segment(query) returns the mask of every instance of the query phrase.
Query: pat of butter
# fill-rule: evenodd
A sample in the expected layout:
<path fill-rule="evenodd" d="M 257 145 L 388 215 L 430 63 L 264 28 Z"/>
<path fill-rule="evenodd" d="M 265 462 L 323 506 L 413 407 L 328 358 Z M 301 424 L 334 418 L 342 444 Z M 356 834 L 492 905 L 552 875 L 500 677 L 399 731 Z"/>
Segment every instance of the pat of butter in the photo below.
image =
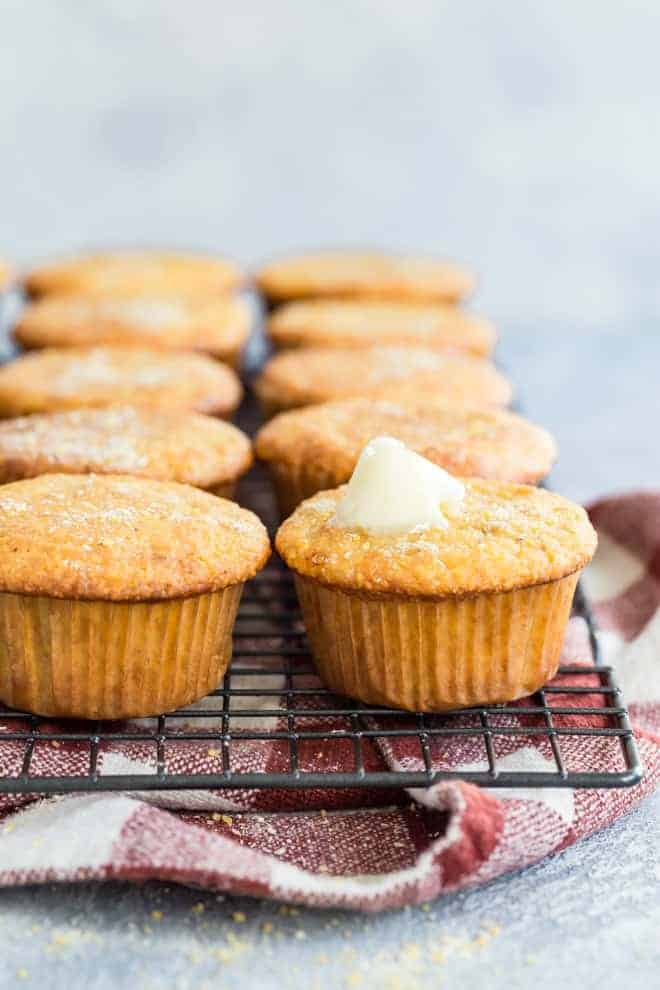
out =
<path fill-rule="evenodd" d="M 410 449 L 402 442 L 392 437 L 382 436 L 373 439 L 364 447 L 344 494 L 337 505 L 335 517 L 337 523 L 346 528 L 362 528 L 374 533 L 395 534 L 436 527 L 447 528 L 448 522 L 441 507 L 459 503 L 464 496 L 464 488 L 460 481 Z"/>

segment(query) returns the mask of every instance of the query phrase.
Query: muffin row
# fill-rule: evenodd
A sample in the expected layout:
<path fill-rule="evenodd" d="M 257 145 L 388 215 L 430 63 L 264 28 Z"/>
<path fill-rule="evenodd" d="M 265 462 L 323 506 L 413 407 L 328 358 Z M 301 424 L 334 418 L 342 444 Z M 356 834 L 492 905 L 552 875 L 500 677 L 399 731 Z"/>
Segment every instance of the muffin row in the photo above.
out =
<path fill-rule="evenodd" d="M 36 268 L 26 274 L 21 283 L 32 302 L 26 307 L 15 329 L 16 338 L 25 348 L 116 345 L 204 351 L 236 366 L 250 330 L 250 307 L 236 292 L 249 284 L 247 277 L 232 261 L 198 255 L 155 252 L 110 252 L 85 256 Z M 288 259 L 266 266 L 256 273 L 255 282 L 270 304 L 285 301 L 268 319 L 269 336 L 276 346 L 360 347 L 375 343 L 400 345 L 416 344 L 434 349 L 450 348 L 483 356 L 491 354 L 496 333 L 489 321 L 460 311 L 455 305 L 473 285 L 474 278 L 465 270 L 440 262 L 375 253 L 328 252 Z"/>

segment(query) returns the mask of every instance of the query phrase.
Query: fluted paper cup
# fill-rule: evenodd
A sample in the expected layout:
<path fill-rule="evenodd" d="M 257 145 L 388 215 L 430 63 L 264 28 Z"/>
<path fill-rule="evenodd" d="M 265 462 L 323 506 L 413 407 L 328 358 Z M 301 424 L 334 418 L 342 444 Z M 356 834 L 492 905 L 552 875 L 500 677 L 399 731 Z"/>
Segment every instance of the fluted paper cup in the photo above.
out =
<path fill-rule="evenodd" d="M 237 484 L 236 480 L 222 483 L 212 486 L 206 490 L 211 494 L 231 500 L 234 500 Z"/>
<path fill-rule="evenodd" d="M 337 487 L 338 482 L 335 474 L 328 471 L 321 465 L 294 464 L 282 462 L 269 462 L 268 467 L 275 493 L 280 518 L 284 519 L 291 515 L 300 503 L 320 491 Z"/>
<path fill-rule="evenodd" d="M 555 675 L 578 576 L 577 572 L 564 578 L 503 593 L 485 593 L 463 598 L 449 598 L 433 601 L 367 598 L 322 586 L 316 581 L 296 575 L 296 586 L 314 659 L 323 682 L 334 691 L 372 704 L 418 711 L 435 711 L 512 701 L 537 690 Z"/>
<path fill-rule="evenodd" d="M 91 719 L 115 719 L 161 714 L 200 699 L 217 687 L 231 659 L 233 626 L 243 586 L 238 584 L 219 591 L 180 599 L 149 602 L 84 601 L 5 593 L 0 595 L 0 699 L 9 706 L 46 716 Z"/>

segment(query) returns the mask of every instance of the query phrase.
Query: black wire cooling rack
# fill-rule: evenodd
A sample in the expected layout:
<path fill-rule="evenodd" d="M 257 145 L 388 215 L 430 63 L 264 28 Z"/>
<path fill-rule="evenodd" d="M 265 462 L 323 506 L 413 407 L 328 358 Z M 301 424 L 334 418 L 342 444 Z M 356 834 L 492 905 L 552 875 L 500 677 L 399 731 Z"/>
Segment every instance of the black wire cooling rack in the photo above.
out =
<path fill-rule="evenodd" d="M 246 587 L 235 628 L 233 661 L 220 687 L 201 703 L 160 717 L 124 723 L 57 722 L 0 707 L 0 793 L 57 793 L 111 791 L 217 790 L 243 788 L 414 788 L 458 778 L 488 787 L 540 787 L 609 788 L 631 786 L 641 779 L 642 771 L 627 711 L 612 669 L 600 662 L 593 615 L 582 588 L 578 588 L 574 609 L 586 622 L 596 667 L 585 676 L 585 666 L 562 666 L 558 679 L 521 703 L 475 708 L 434 715 L 372 707 L 332 694 L 316 679 L 290 574 L 275 560 Z M 240 501 L 254 510 L 274 529 L 276 520 L 270 487 L 261 467 L 255 467 L 242 486 Z M 442 747 L 459 740 L 470 756 L 460 768 L 443 765 Z M 544 752 L 543 761 L 514 770 L 506 756 L 530 743 L 530 753 Z M 258 422 L 253 402 L 248 401 L 241 412 L 241 426 L 252 433 Z M 54 768 L 65 763 L 69 771 L 66 775 Z"/>

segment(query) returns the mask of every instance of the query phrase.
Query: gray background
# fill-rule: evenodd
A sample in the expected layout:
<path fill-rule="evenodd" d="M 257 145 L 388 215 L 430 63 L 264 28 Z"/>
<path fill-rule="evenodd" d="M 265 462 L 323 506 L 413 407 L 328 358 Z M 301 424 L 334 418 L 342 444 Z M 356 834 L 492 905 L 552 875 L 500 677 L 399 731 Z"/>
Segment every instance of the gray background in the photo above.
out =
<path fill-rule="evenodd" d="M 554 485 L 577 498 L 660 482 L 660 449 L 654 435 L 658 418 L 658 242 L 660 151 L 658 121 L 660 5 L 651 2 L 422 2 L 278 2 L 5 0 L 0 5 L 0 251 L 24 262 L 88 245 L 159 244 L 227 251 L 247 264 L 288 249 L 321 245 L 377 245 L 449 255 L 472 263 L 482 275 L 474 305 L 496 320 L 504 337 L 500 353 L 530 414 L 556 431 L 563 451 Z M 0 897 L 0 946 L 7 985 L 67 987 L 340 986 L 427 986 L 596 987 L 615 977 L 630 988 L 659 986 L 658 798 L 602 834 L 531 870 L 434 905 L 367 920 L 336 912 L 280 916 L 276 908 L 244 902 L 245 924 L 230 921 L 237 904 L 175 888 L 86 887 L 5 892 Z M 250 947 L 222 954 L 232 928 Z M 482 944 L 474 941 L 491 923 L 501 930 Z M 445 963 L 433 961 L 433 947 L 445 946 Z M 276 930 L 264 937 L 260 925 L 270 919 Z"/>

